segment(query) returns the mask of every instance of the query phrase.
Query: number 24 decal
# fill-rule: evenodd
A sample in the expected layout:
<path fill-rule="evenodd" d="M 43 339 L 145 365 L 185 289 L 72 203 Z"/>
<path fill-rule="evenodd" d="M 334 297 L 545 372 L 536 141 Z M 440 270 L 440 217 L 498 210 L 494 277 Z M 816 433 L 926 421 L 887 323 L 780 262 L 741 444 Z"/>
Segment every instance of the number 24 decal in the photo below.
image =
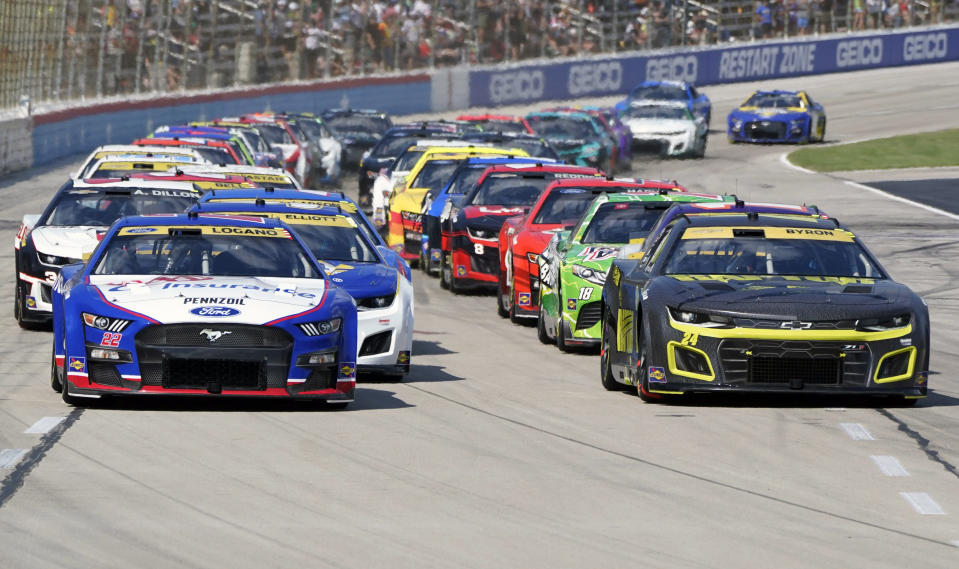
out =
<path fill-rule="evenodd" d="M 698 334 L 690 332 L 684 332 L 683 338 L 681 342 L 682 345 L 695 346 L 698 341 Z"/>

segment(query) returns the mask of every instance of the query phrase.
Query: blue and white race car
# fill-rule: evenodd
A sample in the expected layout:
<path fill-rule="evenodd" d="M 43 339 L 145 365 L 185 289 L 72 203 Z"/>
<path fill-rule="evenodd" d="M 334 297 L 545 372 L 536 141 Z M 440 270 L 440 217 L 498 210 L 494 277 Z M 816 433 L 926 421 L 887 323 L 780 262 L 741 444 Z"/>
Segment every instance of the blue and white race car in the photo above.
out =
<path fill-rule="evenodd" d="M 377 246 L 366 237 L 350 214 L 341 210 L 336 203 L 285 203 L 260 199 L 253 202 L 205 202 L 194 207 L 194 211 L 205 213 L 266 217 L 283 221 L 303 240 L 331 279 L 354 297 L 358 309 L 357 340 L 358 351 L 357 368 L 362 375 L 398 381 L 409 373 L 412 352 L 414 296 L 409 267 L 397 254 L 384 246 Z"/>
<path fill-rule="evenodd" d="M 631 105 L 640 104 L 684 104 L 693 117 L 701 118 L 708 127 L 711 117 L 711 103 L 708 97 L 699 91 L 690 83 L 683 81 L 643 81 L 633 87 L 625 98 L 617 103 L 614 108 L 621 116 Z"/>
<path fill-rule="evenodd" d="M 115 223 L 87 262 L 64 266 L 52 292 L 54 338 L 51 383 L 67 403 L 76 405 L 104 395 L 140 395 L 159 394 L 313 398 L 341 407 L 353 400 L 356 374 L 356 305 L 348 293 L 325 275 L 304 242 L 279 221 L 255 217 L 210 216 L 191 214 L 126 217 Z"/>
<path fill-rule="evenodd" d="M 824 140 L 826 127 L 826 115 L 822 105 L 816 102 L 804 91 L 776 91 L 756 91 L 741 105 L 729 114 L 727 120 L 727 136 L 730 142 L 787 143 L 797 143 L 820 142 Z"/>

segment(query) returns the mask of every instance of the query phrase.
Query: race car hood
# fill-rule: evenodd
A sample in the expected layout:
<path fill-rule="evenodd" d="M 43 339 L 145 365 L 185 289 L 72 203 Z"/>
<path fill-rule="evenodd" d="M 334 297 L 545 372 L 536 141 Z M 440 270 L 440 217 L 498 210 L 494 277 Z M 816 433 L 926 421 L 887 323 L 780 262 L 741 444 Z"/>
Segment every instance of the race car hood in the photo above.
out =
<path fill-rule="evenodd" d="M 800 109 L 792 108 L 770 108 L 745 107 L 734 110 L 730 115 L 734 118 L 742 119 L 754 118 L 778 120 L 788 120 L 805 118 L 807 113 Z"/>
<path fill-rule="evenodd" d="M 422 212 L 422 202 L 429 188 L 410 188 L 406 190 L 395 194 L 391 198 L 390 209 L 393 211 L 407 211 L 414 212 L 418 214 Z"/>
<path fill-rule="evenodd" d="M 550 144 L 558 151 L 570 151 L 578 149 L 595 141 L 583 139 L 549 139 Z"/>
<path fill-rule="evenodd" d="M 107 230 L 106 226 L 42 226 L 34 229 L 30 235 L 37 252 L 76 259 L 82 259 L 84 255 L 93 251 Z"/>
<path fill-rule="evenodd" d="M 564 259 L 567 264 L 573 264 L 594 269 L 601 270 L 605 273 L 617 255 L 623 244 L 604 244 L 593 245 L 572 244 L 566 254 Z"/>
<path fill-rule="evenodd" d="M 673 133 L 691 130 L 695 127 L 691 121 L 675 119 L 630 119 L 625 121 L 634 135 L 639 134 Z"/>
<path fill-rule="evenodd" d="M 496 239 L 500 230 L 508 218 L 525 213 L 526 208 L 520 207 L 492 206 L 467 206 L 463 211 L 466 221 L 466 225 L 472 236 L 483 239 Z"/>
<path fill-rule="evenodd" d="M 672 293 L 666 301 L 671 306 L 691 311 L 717 312 L 729 315 L 743 315 L 808 321 L 864 318 L 882 314 L 909 313 L 914 305 L 915 296 L 906 286 L 886 280 L 828 277 L 771 277 L 747 275 L 672 275 L 661 279 L 667 280 Z"/>
<path fill-rule="evenodd" d="M 326 281 L 315 279 L 274 278 L 266 277 L 231 277 L 132 275 L 92 275 L 88 286 L 93 297 L 98 293 L 108 302 L 122 309 L 146 316 L 160 322 L 190 322 L 219 321 L 231 323 L 262 324 L 298 314 L 317 307 L 327 292 Z"/>
<path fill-rule="evenodd" d="M 396 268 L 373 263 L 327 262 L 321 260 L 320 262 L 326 273 L 337 285 L 343 288 L 355 298 L 363 298 L 389 295 L 395 293 L 398 280 Z"/>

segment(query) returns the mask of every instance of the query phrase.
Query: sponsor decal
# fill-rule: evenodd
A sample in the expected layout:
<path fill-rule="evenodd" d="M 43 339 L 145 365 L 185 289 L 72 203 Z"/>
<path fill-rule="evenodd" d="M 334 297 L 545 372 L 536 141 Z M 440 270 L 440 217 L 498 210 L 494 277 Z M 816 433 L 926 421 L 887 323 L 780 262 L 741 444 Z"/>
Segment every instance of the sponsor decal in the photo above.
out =
<path fill-rule="evenodd" d="M 578 300 L 574 298 L 571 298 L 567 299 L 567 309 L 573 311 L 571 310 L 576 310 Z"/>
<path fill-rule="evenodd" d="M 154 227 L 133 227 L 126 231 L 127 234 L 141 234 L 152 233 L 158 230 Z"/>
<path fill-rule="evenodd" d="M 904 338 L 900 339 L 900 344 L 904 346 L 911 346 L 912 344 L 912 339 L 910 338 Z"/>
<path fill-rule="evenodd" d="M 666 378 L 665 369 L 662 367 L 653 366 L 649 366 L 648 371 L 648 381 L 651 383 L 666 383 Z"/>
<path fill-rule="evenodd" d="M 399 364 L 408 364 L 410 361 L 410 351 L 402 351 L 398 353 L 397 362 Z"/>
<path fill-rule="evenodd" d="M 437 261 L 437 262 L 441 261 L 442 257 L 442 251 L 439 249 L 434 249 L 430 250 L 430 259 L 433 261 Z"/>
<path fill-rule="evenodd" d="M 937 33 L 933 33 L 910 36 L 905 38 L 903 46 L 903 58 L 906 62 L 940 59 L 946 57 L 948 48 L 948 42 L 947 35 L 942 32 Z"/>
<path fill-rule="evenodd" d="M 812 43 L 802 43 L 804 44 L 750 48 L 726 51 L 721 54 L 719 65 L 719 80 L 738 80 L 776 74 L 809 73 L 813 72 L 815 67 L 816 44 Z"/>
<path fill-rule="evenodd" d="M 581 287 L 579 293 L 579 300 L 587 301 L 590 299 L 594 289 L 588 286 L 586 287 Z"/>
<path fill-rule="evenodd" d="M 591 246 L 585 248 L 580 255 L 584 261 L 602 261 L 616 256 L 618 252 L 618 248 L 612 247 L 595 247 Z"/>
<path fill-rule="evenodd" d="M 692 55 L 678 55 L 674 56 L 657 58 L 650 58 L 647 63 L 646 72 L 646 80 L 651 81 L 661 81 L 665 80 L 680 81 L 685 81 L 691 83 L 696 83 L 698 76 L 698 60 L 696 56 Z"/>
<path fill-rule="evenodd" d="M 838 68 L 872 65 L 877 65 L 882 62 L 883 50 L 883 44 L 880 38 L 870 38 L 868 39 L 862 39 L 841 41 L 837 44 L 836 53 L 836 64 Z"/>
<path fill-rule="evenodd" d="M 215 297 L 183 297 L 183 304 L 223 305 L 226 304 L 235 305 L 245 305 L 245 298 Z"/>
<path fill-rule="evenodd" d="M 227 317 L 239 315 L 241 312 L 238 310 L 233 308 L 222 306 L 203 306 L 190 310 L 190 313 L 198 316 L 207 317 Z"/>
<path fill-rule="evenodd" d="M 27 308 L 34 309 L 37 307 L 37 303 L 35 297 L 31 296 L 27 296 L 25 300 L 25 304 Z"/>
<path fill-rule="evenodd" d="M 205 328 L 198 333 L 201 335 L 206 336 L 210 343 L 216 342 L 216 341 L 224 336 L 233 333 L 230 331 L 226 331 L 216 330 Z"/>
<path fill-rule="evenodd" d="M 520 292 L 518 295 L 518 300 L 517 302 L 519 306 L 527 307 L 531 305 L 531 293 L 527 292 Z"/>
<path fill-rule="evenodd" d="M 355 366 L 352 362 L 348 362 L 341 365 L 340 370 L 340 376 L 348 378 L 352 378 L 355 376 L 356 370 Z"/>
<path fill-rule="evenodd" d="M 492 102 L 497 103 L 532 100 L 541 98 L 544 94 L 545 80 L 544 72 L 540 70 L 528 71 L 523 70 L 513 72 L 499 73 L 491 75 L 489 85 L 490 98 Z"/>
<path fill-rule="evenodd" d="M 68 363 L 68 369 L 80 373 L 86 372 L 86 361 L 85 357 L 70 357 Z"/>
<path fill-rule="evenodd" d="M 188 282 L 182 282 L 172 283 L 168 282 L 163 284 L 162 289 L 175 288 L 199 288 L 222 289 L 238 289 L 265 292 L 266 293 L 279 293 L 297 296 L 303 298 L 311 299 L 316 297 L 315 293 L 303 292 L 299 292 L 294 289 L 275 287 L 276 288 L 262 287 L 251 284 L 202 283 Z M 127 290 L 126 284 L 132 283 L 125 283 L 113 287 L 108 290 L 114 292 Z M 153 279 L 150 283 L 155 282 L 162 279 Z M 203 277 L 202 278 L 207 279 L 210 277 Z"/>
<path fill-rule="evenodd" d="M 467 271 L 466 267 L 462 265 L 458 265 L 456 269 L 456 272 L 457 276 L 462 277 L 466 276 L 467 272 Z"/>
<path fill-rule="evenodd" d="M 324 262 L 323 267 L 327 274 L 331 276 L 335 275 L 354 269 L 355 267 L 351 265 L 342 264 L 334 265 Z"/>
<path fill-rule="evenodd" d="M 916 383 L 920 385 L 924 385 L 927 383 L 928 379 L 928 372 L 926 371 L 922 371 L 917 374 Z"/>
<path fill-rule="evenodd" d="M 579 96 L 597 92 L 616 92 L 622 90 L 622 79 L 623 73 L 622 64 L 617 61 L 608 61 L 595 63 L 576 65 L 572 65 L 569 70 L 568 81 L 568 88 L 570 95 Z"/>

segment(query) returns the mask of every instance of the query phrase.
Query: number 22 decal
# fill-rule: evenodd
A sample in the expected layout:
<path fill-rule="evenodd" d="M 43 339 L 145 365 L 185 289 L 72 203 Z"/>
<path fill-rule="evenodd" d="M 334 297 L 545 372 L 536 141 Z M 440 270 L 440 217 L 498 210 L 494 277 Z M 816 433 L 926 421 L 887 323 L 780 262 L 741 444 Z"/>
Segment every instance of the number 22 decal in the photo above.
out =
<path fill-rule="evenodd" d="M 100 342 L 102 346 L 118 347 L 119 344 L 122 338 L 122 334 L 118 333 L 105 332 Z"/>

